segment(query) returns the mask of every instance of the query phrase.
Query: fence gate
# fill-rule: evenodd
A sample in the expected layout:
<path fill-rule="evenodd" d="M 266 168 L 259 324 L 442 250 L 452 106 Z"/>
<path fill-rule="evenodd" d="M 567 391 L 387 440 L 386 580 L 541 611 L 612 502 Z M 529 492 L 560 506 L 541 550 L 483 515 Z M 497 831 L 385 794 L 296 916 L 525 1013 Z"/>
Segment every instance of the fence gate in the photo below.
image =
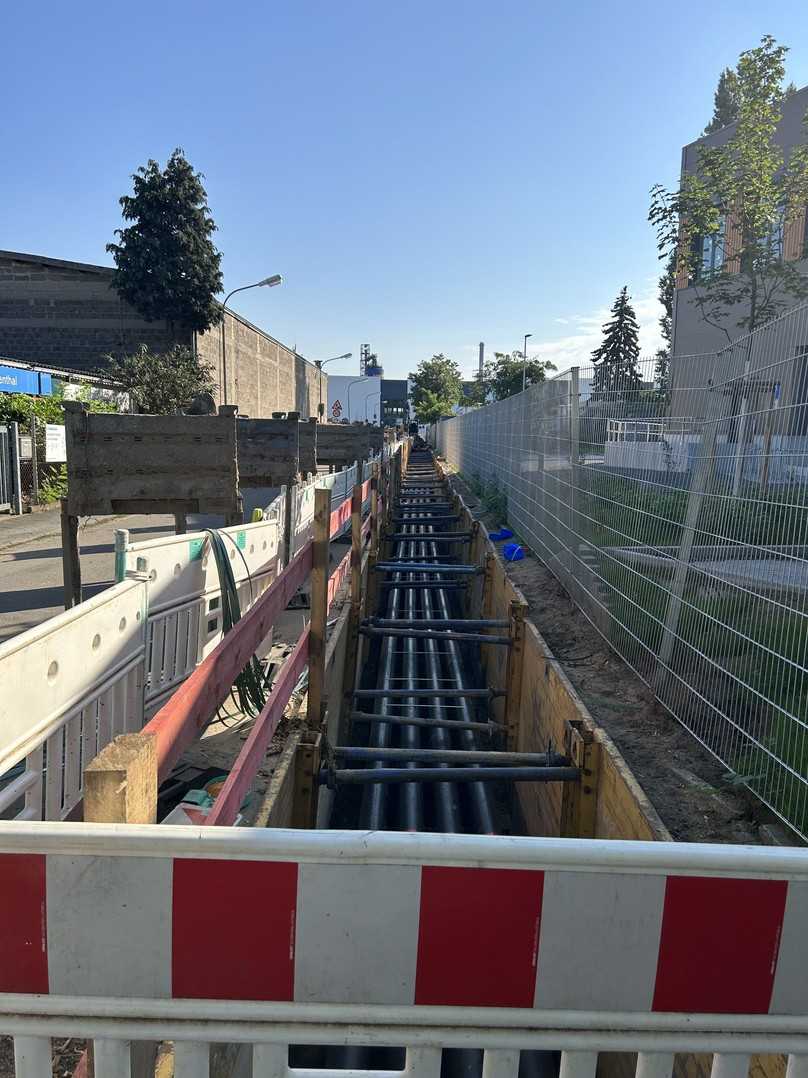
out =
<path fill-rule="evenodd" d="M 7 425 L 0 425 L 0 512 L 11 509 L 12 493 L 12 479 L 10 433 Z"/>

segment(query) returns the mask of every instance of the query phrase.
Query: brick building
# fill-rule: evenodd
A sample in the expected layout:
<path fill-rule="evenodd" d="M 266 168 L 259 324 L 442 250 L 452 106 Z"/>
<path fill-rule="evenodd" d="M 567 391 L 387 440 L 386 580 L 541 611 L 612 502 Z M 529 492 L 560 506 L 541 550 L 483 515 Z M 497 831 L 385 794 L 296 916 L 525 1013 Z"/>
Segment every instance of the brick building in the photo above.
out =
<path fill-rule="evenodd" d="M 111 288 L 112 268 L 14 252 L 0 251 L 0 356 L 19 361 L 81 371 L 98 371 L 108 355 L 121 356 L 134 352 L 142 343 L 159 352 L 179 343 L 195 346 L 199 356 L 212 366 L 218 386 L 217 402 L 237 403 L 242 413 L 255 417 L 269 416 L 274 411 L 298 410 L 304 418 L 316 415 L 321 373 L 307 360 L 240 316 L 227 311 L 224 322 L 201 334 L 174 331 L 166 322 L 147 322 Z M 227 393 L 223 393 L 222 332 L 226 335 Z M 327 375 L 323 373 L 323 391 L 327 398 Z"/>

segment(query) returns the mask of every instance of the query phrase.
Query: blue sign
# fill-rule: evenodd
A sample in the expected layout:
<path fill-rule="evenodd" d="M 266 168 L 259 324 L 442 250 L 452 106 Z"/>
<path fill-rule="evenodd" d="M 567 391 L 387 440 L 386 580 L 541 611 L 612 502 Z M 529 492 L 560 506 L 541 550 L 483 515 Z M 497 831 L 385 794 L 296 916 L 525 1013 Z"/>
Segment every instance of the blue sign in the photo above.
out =
<path fill-rule="evenodd" d="M 0 365 L 0 392 L 17 393 L 24 393 L 34 395 L 52 395 L 52 382 L 51 375 L 32 370 Z"/>

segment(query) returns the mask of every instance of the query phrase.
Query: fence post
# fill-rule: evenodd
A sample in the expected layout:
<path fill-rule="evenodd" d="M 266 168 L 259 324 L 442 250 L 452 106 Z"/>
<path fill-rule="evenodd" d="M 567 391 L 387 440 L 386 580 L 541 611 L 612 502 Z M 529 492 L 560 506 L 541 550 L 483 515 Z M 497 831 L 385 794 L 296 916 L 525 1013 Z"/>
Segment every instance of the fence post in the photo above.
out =
<path fill-rule="evenodd" d="M 569 491 L 569 533 L 567 543 L 568 551 L 567 568 L 571 578 L 574 577 L 577 549 L 579 542 L 579 520 L 577 510 L 579 501 L 578 492 L 578 481 L 580 462 L 580 391 L 579 368 L 575 367 L 570 370 L 569 409 L 570 486 Z"/>
<path fill-rule="evenodd" d="M 296 483 L 290 480 L 282 489 L 284 500 L 284 522 L 283 545 L 283 567 L 287 566 L 291 559 L 294 534 L 294 509 L 296 502 L 295 494 L 297 487 Z"/>
<path fill-rule="evenodd" d="M 22 515 L 22 498 L 21 475 L 19 445 L 19 424 L 12 421 L 9 425 L 11 454 L 12 482 L 12 499 L 13 511 L 18 515 Z"/>
<path fill-rule="evenodd" d="M 313 527 L 313 557 L 311 577 L 311 592 L 309 652 L 309 670 L 307 708 L 307 724 L 310 729 L 319 730 L 322 723 L 326 703 L 324 694 L 325 676 L 325 652 L 328 599 L 327 594 L 329 570 L 331 488 L 316 488 Z"/>
<path fill-rule="evenodd" d="M 117 584 L 125 579 L 126 573 L 126 552 L 129 545 L 130 537 L 129 529 L 116 529 L 114 533 L 115 580 Z"/>
<path fill-rule="evenodd" d="M 31 502 L 34 506 L 39 504 L 39 474 L 37 450 L 37 422 L 36 418 L 32 416 L 31 421 L 31 448 L 32 479 Z"/>
<path fill-rule="evenodd" d="M 685 521 L 676 562 L 653 686 L 655 692 L 658 696 L 667 680 L 667 669 L 671 661 L 681 613 L 681 608 L 701 509 L 713 471 L 718 422 L 708 420 L 707 428 L 703 433 L 700 458 L 694 473 L 688 498 Z"/>
<path fill-rule="evenodd" d="M 80 604 L 82 600 L 81 572 L 78 541 L 78 517 L 68 513 L 68 498 L 61 498 L 61 528 L 64 604 L 66 610 Z"/>

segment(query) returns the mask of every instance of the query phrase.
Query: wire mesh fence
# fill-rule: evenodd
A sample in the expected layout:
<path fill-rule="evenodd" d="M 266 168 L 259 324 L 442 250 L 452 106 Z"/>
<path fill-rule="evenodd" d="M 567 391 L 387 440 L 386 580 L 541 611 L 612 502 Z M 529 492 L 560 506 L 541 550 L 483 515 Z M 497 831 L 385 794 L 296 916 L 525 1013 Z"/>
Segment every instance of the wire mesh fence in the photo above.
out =
<path fill-rule="evenodd" d="M 667 373 L 651 359 L 617 375 L 601 367 L 574 369 L 518 395 L 440 423 L 435 434 L 438 451 L 502 510 L 522 540 L 548 565 L 592 623 L 689 731 L 793 828 L 808 838 L 808 461 L 808 308 L 805 304 L 718 353 L 674 358 Z"/>

